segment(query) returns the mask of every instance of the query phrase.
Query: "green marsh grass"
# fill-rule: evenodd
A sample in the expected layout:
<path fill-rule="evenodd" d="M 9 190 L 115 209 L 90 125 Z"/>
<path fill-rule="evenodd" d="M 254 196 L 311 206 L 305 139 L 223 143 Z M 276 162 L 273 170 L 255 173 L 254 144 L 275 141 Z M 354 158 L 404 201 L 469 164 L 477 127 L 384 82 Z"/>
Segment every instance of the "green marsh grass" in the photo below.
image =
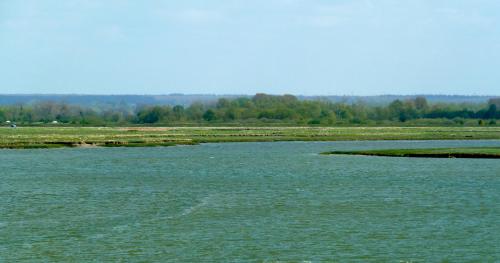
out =
<path fill-rule="evenodd" d="M 388 157 L 417 157 L 440 158 L 477 158 L 496 159 L 500 159 L 500 147 L 480 147 L 482 148 L 473 147 L 471 148 L 442 148 L 420 149 L 395 149 L 373 150 L 347 151 L 334 151 L 323 153 L 324 154 L 353 155 L 381 156 Z"/>
<path fill-rule="evenodd" d="M 500 127 L 23 127 L 13 128 L 1 127 L 0 132 L 0 148 L 44 148 L 90 146 L 115 147 L 120 146 L 158 146 L 185 145 L 214 142 L 256 142 L 279 141 L 338 141 L 361 140 L 445 140 L 500 139 Z"/>

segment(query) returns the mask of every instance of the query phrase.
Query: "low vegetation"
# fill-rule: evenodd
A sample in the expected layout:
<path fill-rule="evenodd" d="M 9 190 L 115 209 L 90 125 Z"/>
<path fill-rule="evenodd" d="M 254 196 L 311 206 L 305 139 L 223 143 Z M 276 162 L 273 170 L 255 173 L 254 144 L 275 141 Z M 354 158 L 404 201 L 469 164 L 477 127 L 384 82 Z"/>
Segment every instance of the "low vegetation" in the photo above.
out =
<path fill-rule="evenodd" d="M 212 142 L 249 142 L 272 141 L 325 141 L 360 140 L 429 140 L 500 139 L 500 127 L 24 127 L 12 128 L 2 127 L 0 131 L 0 148 L 40 148 L 63 147 L 84 147 L 101 146 L 105 147 L 128 146 L 160 146 L 185 145 Z"/>
<path fill-rule="evenodd" d="M 484 147 L 482 148 L 445 148 L 423 149 L 397 149 L 375 150 L 353 151 L 334 151 L 323 153 L 326 154 L 360 155 L 376 156 L 397 157 L 417 157 L 440 158 L 475 158 L 500 159 L 500 147 Z"/>

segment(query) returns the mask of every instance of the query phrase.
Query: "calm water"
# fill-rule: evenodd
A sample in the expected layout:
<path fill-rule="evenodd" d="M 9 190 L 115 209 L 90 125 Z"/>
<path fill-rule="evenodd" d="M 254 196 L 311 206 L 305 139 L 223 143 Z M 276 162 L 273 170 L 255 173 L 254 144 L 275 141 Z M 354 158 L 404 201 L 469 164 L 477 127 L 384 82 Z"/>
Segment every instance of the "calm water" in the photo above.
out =
<path fill-rule="evenodd" d="M 134 261 L 151 262 L 177 261 L 188 262 L 211 261 L 338 261 L 489 262 L 500 261 L 500 161 L 473 159 L 417 159 L 351 156 L 323 156 L 316 154 L 328 150 L 415 147 L 486 146 L 500 145 L 500 141 L 440 141 L 436 142 L 355 142 L 309 143 L 299 142 L 273 143 L 236 143 L 160 148 L 118 148 L 27 150 L 0 150 L 0 262 L 28 261 Z"/>

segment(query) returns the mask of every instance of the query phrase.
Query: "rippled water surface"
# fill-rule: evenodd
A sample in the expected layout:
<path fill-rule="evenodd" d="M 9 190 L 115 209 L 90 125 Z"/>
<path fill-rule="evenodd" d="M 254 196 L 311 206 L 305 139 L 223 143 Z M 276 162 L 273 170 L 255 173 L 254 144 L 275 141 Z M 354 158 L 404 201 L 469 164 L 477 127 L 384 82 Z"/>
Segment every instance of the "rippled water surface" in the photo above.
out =
<path fill-rule="evenodd" d="M 500 260 L 500 160 L 474 159 L 422 159 L 355 156 L 324 156 L 317 153 L 332 150 L 500 145 L 500 141 L 460 141 L 404 142 L 321 142 L 235 143 L 159 148 L 116 148 L 25 150 L 0 150 L 0 262 L 33 261 L 135 261 L 154 262 L 177 261 L 188 262 L 211 261 L 338 261 L 491 262 Z"/>

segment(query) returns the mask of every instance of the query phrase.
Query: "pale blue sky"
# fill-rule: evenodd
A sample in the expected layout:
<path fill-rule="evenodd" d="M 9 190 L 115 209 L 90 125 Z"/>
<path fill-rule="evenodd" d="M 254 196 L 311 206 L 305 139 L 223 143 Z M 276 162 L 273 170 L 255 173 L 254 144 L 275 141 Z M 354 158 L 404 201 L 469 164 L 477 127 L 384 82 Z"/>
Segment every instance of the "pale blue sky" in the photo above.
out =
<path fill-rule="evenodd" d="M 252 94 L 257 92 L 314 95 L 434 94 L 471 94 L 500 95 L 500 1 L 496 0 L 223 0 L 198 1 L 84 0 L 0 0 L 0 93 L 162 94 L 181 93 Z"/>

